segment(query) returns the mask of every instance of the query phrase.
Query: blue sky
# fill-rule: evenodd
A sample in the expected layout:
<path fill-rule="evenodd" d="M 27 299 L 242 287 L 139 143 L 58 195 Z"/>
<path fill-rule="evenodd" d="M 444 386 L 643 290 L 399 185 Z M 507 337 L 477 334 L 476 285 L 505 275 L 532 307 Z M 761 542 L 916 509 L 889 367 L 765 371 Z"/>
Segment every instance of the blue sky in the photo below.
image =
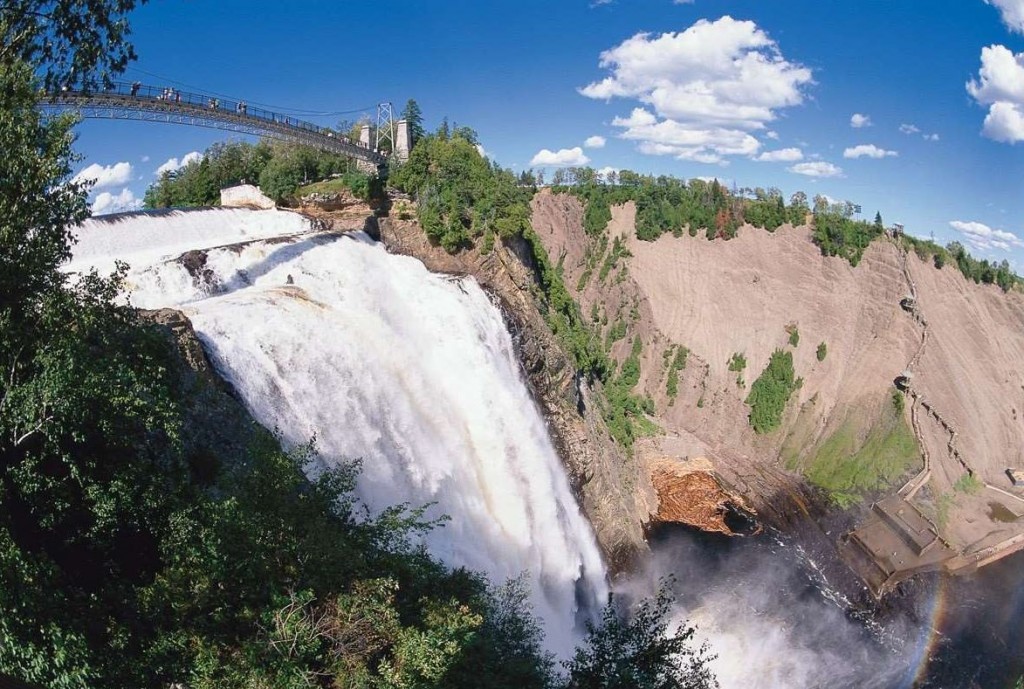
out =
<path fill-rule="evenodd" d="M 1011 261 L 1020 273 L 1024 262 L 1024 0 L 690 0 L 413 1 L 252 3 L 235 1 L 153 0 L 131 16 L 139 59 L 125 76 L 155 85 L 197 89 L 287 109 L 326 113 L 305 118 L 326 126 L 370 112 L 378 101 L 417 99 L 430 129 L 444 117 L 476 129 L 489 156 L 516 170 L 557 162 L 688 177 L 717 177 L 742 187 L 779 186 L 787 196 L 797 190 L 861 204 L 867 217 L 880 210 L 887 222 L 901 222 L 914 234 L 964 242 L 976 255 Z M 91 175 L 101 180 L 94 193 L 97 211 L 134 205 L 161 166 L 231 135 L 181 126 L 123 121 L 87 121 L 80 125 L 78 146 Z"/>

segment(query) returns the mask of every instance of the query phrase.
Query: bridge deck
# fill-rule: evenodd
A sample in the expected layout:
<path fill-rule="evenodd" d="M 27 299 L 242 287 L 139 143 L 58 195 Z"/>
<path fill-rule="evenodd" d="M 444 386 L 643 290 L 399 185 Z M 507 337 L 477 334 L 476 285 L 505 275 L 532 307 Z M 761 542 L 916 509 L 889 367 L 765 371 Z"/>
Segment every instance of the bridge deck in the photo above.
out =
<path fill-rule="evenodd" d="M 388 159 L 381 153 L 321 126 L 278 113 L 248 106 L 244 101 L 235 101 L 199 93 L 189 93 L 174 89 L 119 82 L 108 89 L 92 92 L 64 90 L 47 93 L 42 105 L 57 109 L 72 109 L 82 112 L 84 117 L 114 119 L 133 119 L 195 125 L 270 137 L 305 144 L 319 149 L 353 157 L 382 167 Z"/>

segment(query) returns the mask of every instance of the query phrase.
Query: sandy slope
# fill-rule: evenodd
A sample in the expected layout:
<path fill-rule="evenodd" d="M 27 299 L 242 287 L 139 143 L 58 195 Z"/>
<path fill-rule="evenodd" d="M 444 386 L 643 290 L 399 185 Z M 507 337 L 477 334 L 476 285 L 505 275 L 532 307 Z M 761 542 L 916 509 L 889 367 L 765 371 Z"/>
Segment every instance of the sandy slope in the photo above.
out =
<path fill-rule="evenodd" d="M 911 289 L 904 272 L 904 252 L 890 241 L 875 241 L 856 268 L 841 258 L 823 257 L 810 238 L 810 229 L 785 226 L 774 233 L 745 226 L 731 241 L 665 235 L 655 242 L 638 241 L 632 229 L 636 210 L 630 204 L 614 209 L 609 235 L 626 237 L 630 252 L 625 279 L 591 280 L 578 297 L 586 314 L 595 302 L 614 314 L 632 311 L 631 332 L 640 333 L 645 345 L 643 387 L 655 398 L 666 437 L 646 444 L 658 453 L 709 457 L 738 490 L 763 491 L 763 483 L 749 476 L 765 471 L 780 471 L 780 449 L 785 438 L 807 452 L 848 419 L 872 420 L 890 399 L 894 379 L 908 366 L 921 345 L 924 330 L 898 303 Z M 913 377 L 915 388 L 958 434 L 953 446 L 985 482 L 1013 492 L 1003 470 L 1024 465 L 1024 296 L 967 282 L 952 266 L 940 271 L 911 254 L 906 261 L 930 335 Z M 1017 514 L 1024 513 L 1024 502 L 987 489 L 972 497 L 950 488 L 966 471 L 947 446 L 950 435 L 934 417 L 922 412 L 921 427 L 932 464 L 933 480 L 917 498 L 934 511 L 934 498 L 948 492 L 955 501 L 945 534 L 960 549 L 973 550 L 1024 530 L 1023 526 L 990 519 L 990 502 L 999 502 Z M 747 408 L 743 400 L 775 348 L 787 347 L 787 325 L 796 325 L 801 340 L 793 352 L 796 371 L 805 381 L 789 406 L 783 431 L 757 437 L 746 423 Z M 587 240 L 581 228 L 582 209 L 574 198 L 541 193 L 534 202 L 534 224 L 555 260 L 562 257 L 567 285 L 573 290 L 584 269 Z M 684 345 L 694 352 L 680 382 L 680 396 L 671 406 L 665 394 L 661 352 L 671 343 Z M 748 361 L 742 388 L 726 365 L 733 352 L 742 352 Z M 818 343 L 825 342 L 829 353 L 823 363 L 816 360 Z M 621 358 L 628 344 L 620 341 L 614 351 Z"/>

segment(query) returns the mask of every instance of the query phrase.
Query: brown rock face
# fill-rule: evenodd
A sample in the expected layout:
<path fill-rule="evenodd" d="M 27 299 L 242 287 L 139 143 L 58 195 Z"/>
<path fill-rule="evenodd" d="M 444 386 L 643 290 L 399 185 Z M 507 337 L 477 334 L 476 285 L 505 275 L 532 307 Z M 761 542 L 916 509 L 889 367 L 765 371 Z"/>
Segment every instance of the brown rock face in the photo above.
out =
<path fill-rule="evenodd" d="M 392 252 L 417 257 L 432 271 L 458 275 L 472 275 L 499 303 L 509 327 L 529 386 L 548 423 L 553 441 L 564 463 L 576 496 L 593 527 L 612 574 L 624 571 L 647 548 L 642 527 L 654 503 L 653 491 L 636 458 L 627 455 L 610 437 L 601 415 L 592 403 L 592 392 L 578 380 L 573 366 L 545 322 L 533 297 L 534 271 L 529 251 L 522 242 L 496 243 L 490 254 L 484 255 L 475 249 L 452 255 L 430 244 L 423 231 L 415 222 L 384 218 L 379 222 L 379 237 Z"/>

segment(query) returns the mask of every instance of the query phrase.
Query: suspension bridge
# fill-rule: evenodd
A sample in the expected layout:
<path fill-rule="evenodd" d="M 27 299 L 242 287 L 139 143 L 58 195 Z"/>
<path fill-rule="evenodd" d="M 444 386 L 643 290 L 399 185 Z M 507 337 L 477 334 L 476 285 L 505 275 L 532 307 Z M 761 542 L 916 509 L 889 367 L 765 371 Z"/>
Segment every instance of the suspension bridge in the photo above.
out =
<path fill-rule="evenodd" d="M 404 120 L 395 121 L 390 103 L 378 105 L 374 143 L 370 142 L 371 127 L 364 124 L 359 141 L 355 141 L 329 128 L 301 120 L 293 116 L 250 106 L 245 101 L 228 99 L 213 95 L 125 82 L 116 82 L 106 89 L 91 91 L 64 89 L 47 92 L 42 103 L 44 108 L 55 110 L 74 110 L 86 118 L 133 120 L 187 125 L 218 129 L 304 144 L 321 150 L 349 156 L 379 169 L 385 167 L 388 160 L 387 145 L 400 158 L 407 158 L 409 149 L 408 131 Z"/>

